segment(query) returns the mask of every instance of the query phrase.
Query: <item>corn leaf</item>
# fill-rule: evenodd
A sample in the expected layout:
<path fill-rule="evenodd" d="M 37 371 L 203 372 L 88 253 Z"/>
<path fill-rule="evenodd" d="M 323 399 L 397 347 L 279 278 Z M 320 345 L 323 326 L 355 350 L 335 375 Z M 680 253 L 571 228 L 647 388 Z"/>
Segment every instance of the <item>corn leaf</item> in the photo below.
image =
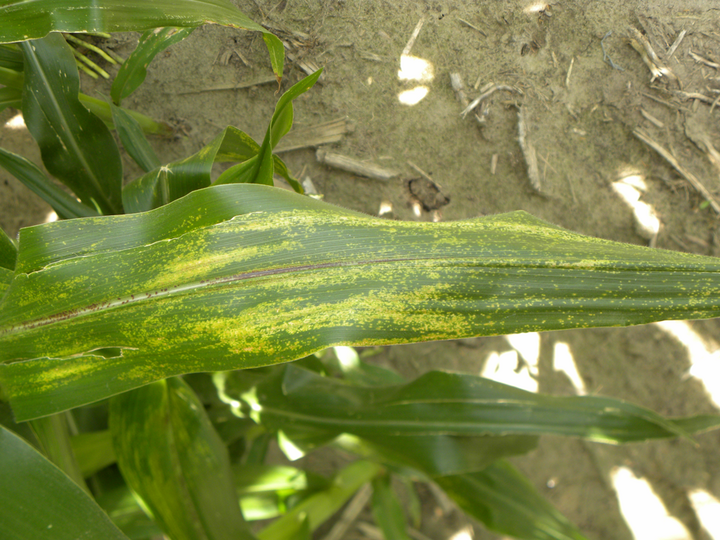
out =
<path fill-rule="evenodd" d="M 161 528 L 173 539 L 203 539 L 212 540 L 252 538 L 244 523 L 231 476 L 231 470 L 226 448 L 212 426 L 201 404 L 188 385 L 178 378 L 172 378 L 117 396 L 111 400 L 109 424 L 119 467 L 128 485 L 136 492 Z"/>
<path fill-rule="evenodd" d="M 280 159 L 273 155 L 273 150 L 282 137 L 289 132 L 292 126 L 294 115 L 292 101 L 311 88 L 322 73 L 322 69 L 319 70 L 295 84 L 286 92 L 281 97 L 277 104 L 262 144 L 259 148 L 256 156 L 249 160 L 227 170 L 216 180 L 215 185 L 231 183 L 255 183 L 269 185 L 273 185 L 273 175 L 275 171 L 275 163 Z M 302 193 L 302 189 L 297 181 L 282 173 L 296 192 Z"/>
<path fill-rule="evenodd" d="M 111 96 L 115 105 L 120 105 L 121 101 L 134 92 L 145 80 L 147 73 L 147 68 L 157 54 L 188 36 L 194 29 L 194 27 L 184 28 L 170 27 L 148 30 L 143 33 L 136 48 L 121 66 L 113 82 L 111 90 Z"/>
<path fill-rule="evenodd" d="M 126 212 L 131 213 L 146 211 L 162 206 L 195 190 L 208 187 L 211 181 L 210 175 L 213 163 L 228 161 L 240 161 L 241 163 L 229 168 L 216 180 L 215 184 L 244 183 L 273 184 L 273 173 L 277 170 L 290 184 L 296 191 L 302 193 L 302 189 L 299 183 L 289 175 L 286 167 L 280 158 L 271 152 L 274 147 L 273 136 L 276 142 L 292 127 L 292 100 L 311 88 L 319 76 L 319 72 L 296 83 L 279 100 L 275 114 L 271 120 L 263 145 L 259 145 L 245 133 L 231 126 L 227 128 L 208 145 L 192 156 L 165 166 L 158 167 L 124 187 L 122 195 Z"/>
<path fill-rule="evenodd" d="M 394 491 L 391 486 L 390 477 L 388 474 L 374 478 L 372 483 L 373 491 L 371 506 L 374 521 L 383 533 L 385 540 L 411 540 L 407 533 L 407 525 L 403 509 Z"/>
<path fill-rule="evenodd" d="M 22 102 L 22 92 L 20 89 L 8 87 L 2 87 L 0 90 L 0 111 L 4 110 L 5 108 L 10 107 L 21 108 Z"/>
<path fill-rule="evenodd" d="M 65 219 L 80 217 L 98 216 L 98 212 L 92 208 L 80 202 L 74 197 L 65 191 L 48 177 L 34 164 L 23 157 L 0 148 L 0 166 L 12 174 L 27 187 L 51 206 L 60 218 Z"/>
<path fill-rule="evenodd" d="M 17 257 L 17 247 L 14 241 L 10 239 L 10 238 L 4 230 L 0 228 L 0 268 L 11 271 L 14 271 Z"/>
<path fill-rule="evenodd" d="M 92 475 L 106 467 L 116 462 L 116 458 L 112 441 L 112 436 L 109 430 L 96 431 L 81 433 L 72 437 L 71 441 L 73 452 L 81 469 L 82 475 L 86 478 Z"/>
<path fill-rule="evenodd" d="M 301 538 L 310 538 L 310 533 L 329 518 L 338 510 L 353 496 L 356 491 L 383 471 L 381 466 L 372 462 L 361 460 L 352 463 L 337 472 L 327 488 L 309 497 L 294 507 L 287 513 L 259 532 L 256 536 L 261 540 L 295 540 Z"/>
<path fill-rule="evenodd" d="M 293 360 L 330 346 L 351 344 L 366 346 L 545 330 L 640 324 L 659 320 L 708 318 L 720 316 L 720 260 L 712 258 L 615 243 L 570 233 L 520 212 L 453 223 L 411 223 L 376 219 L 274 188 L 252 184 L 236 184 L 200 190 L 152 212 L 62 221 L 21 230 L 15 276 L 0 304 L 0 380 L 19 418 L 28 419 L 88 403 L 177 374 L 254 367 Z"/>
<path fill-rule="evenodd" d="M 128 540 L 125 536 L 115 527 L 96 503 L 76 484 L 54 465 L 28 444 L 16 435 L 0 425 L 0 520 L 0 536 L 5 540 L 75 540 L 79 538 L 101 538 L 111 540 Z M 38 504 L 42 500 L 42 512 L 38 512 Z"/>
<path fill-rule="evenodd" d="M 23 99 L 23 116 L 28 129 L 40 146 L 43 162 L 49 172 L 73 190 L 84 204 L 106 214 L 122 212 L 121 195 L 122 168 L 118 149 L 112 136 L 102 121 L 83 106 L 78 99 L 79 80 L 74 58 L 68 45 L 60 35 L 54 34 L 43 39 L 21 43 L 25 61 Z"/>
<path fill-rule="evenodd" d="M 144 171 L 148 172 L 161 166 L 160 161 L 146 138 L 140 125 L 136 119 L 125 110 L 113 104 L 110 104 L 113 122 L 123 146 L 127 152 L 132 158 Z"/>
<path fill-rule="evenodd" d="M 468 514 L 484 524 L 490 530 L 524 540 L 586 540 L 580 531 L 561 514 L 518 472 L 508 463 L 501 460 L 482 471 L 470 474 L 447 476 L 435 478 L 439 486 Z"/>
<path fill-rule="evenodd" d="M 214 23 L 232 27 L 261 32 L 269 52 L 272 66 L 278 80 L 282 77 L 284 57 L 284 47 L 279 39 L 243 14 L 228 0 L 134 0 L 37 0 L 30 2 L 23 0 L 11 0 L 0 3 L 0 44 L 44 37 L 50 32 L 102 32 L 143 31 L 161 27 L 195 27 L 208 23 Z"/>

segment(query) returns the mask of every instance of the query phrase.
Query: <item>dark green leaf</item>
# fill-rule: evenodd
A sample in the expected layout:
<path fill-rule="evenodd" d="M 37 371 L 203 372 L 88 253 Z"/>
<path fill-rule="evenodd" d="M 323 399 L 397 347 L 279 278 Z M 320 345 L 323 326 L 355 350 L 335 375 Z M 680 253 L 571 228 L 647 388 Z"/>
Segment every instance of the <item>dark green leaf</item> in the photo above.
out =
<path fill-rule="evenodd" d="M 403 509 L 394 491 L 391 486 L 390 476 L 386 474 L 373 479 L 372 512 L 374 520 L 377 525 L 381 530 L 386 540 L 410 540 L 407 531 L 407 525 Z"/>
<path fill-rule="evenodd" d="M 0 425 L 0 523 L 0 536 L 5 540 L 76 540 L 80 538 L 100 538 L 110 540 L 128 540 L 111 522 L 107 516 L 83 490 L 43 456 L 16 435 Z"/>
<path fill-rule="evenodd" d="M 524 540 L 586 540 L 577 528 L 572 524 L 538 493 L 530 483 L 507 462 L 500 461 L 479 472 L 469 474 L 439 477 L 435 479 L 440 486 L 463 510 L 493 531 Z"/>
<path fill-rule="evenodd" d="M 35 165 L 23 157 L 0 148 L 0 165 L 51 206 L 60 218 L 65 219 L 83 217 L 97 216 L 98 212 L 94 209 L 79 202 L 76 198 L 64 191 L 49 178 Z"/>
<path fill-rule="evenodd" d="M 149 29 L 142 34 L 137 47 L 125 61 L 122 65 L 112 84 L 111 95 L 113 102 L 117 105 L 136 90 L 146 78 L 148 66 L 157 55 L 171 45 L 180 41 L 186 37 L 193 31 L 195 27 L 180 28 L 174 27 Z"/>
<path fill-rule="evenodd" d="M 25 81 L 23 93 L 23 116 L 28 129 L 40 146 L 43 161 L 48 171 L 73 190 L 87 206 L 98 209 L 103 213 L 122 213 L 121 192 L 122 171 L 119 152 L 112 136 L 101 120 L 87 110 L 78 99 L 79 80 L 74 59 L 69 47 L 60 35 L 54 34 L 43 39 L 21 43 L 25 61 Z"/>
<path fill-rule="evenodd" d="M 124 148 L 133 159 L 144 171 L 148 172 L 161 166 L 160 161 L 145 137 L 142 129 L 137 120 L 120 107 L 110 104 L 114 124 Z"/>
<path fill-rule="evenodd" d="M 21 51 L 16 44 L 12 44 L 8 45 L 0 45 L 0 67 L 9 69 L 15 71 L 22 71 L 24 67 L 23 56 Z"/>
<path fill-rule="evenodd" d="M 149 213 L 61 221 L 21 230 L 16 274 L 0 305 L 0 378 L 19 418 L 26 419 L 91 402 L 167 377 L 184 373 L 245 368 L 290 361 L 337 344 L 375 345 L 568 328 L 641 324 L 659 320 L 719 317 L 720 260 L 593 239 L 564 231 L 521 212 L 452 223 L 421 223 L 389 221 L 358 214 L 282 190 L 251 184 L 236 184 L 200 190 Z M 94 351 L 114 347 L 118 354 L 109 358 Z"/>
<path fill-rule="evenodd" d="M 226 449 L 206 415 L 203 406 L 186 383 L 177 377 L 146 386 L 113 398 L 110 403 L 110 424 L 118 464 L 128 484 L 139 496 L 166 533 L 174 539 L 249 539 L 253 536 L 245 528 L 231 476 L 231 470 Z"/>
<path fill-rule="evenodd" d="M 2 87 L 0 90 L 0 111 L 4 110 L 5 108 L 10 107 L 21 108 L 22 104 L 22 91 L 19 89 L 8 87 Z"/>
<path fill-rule="evenodd" d="M 282 78 L 284 53 L 284 47 L 278 38 L 240 12 L 229 0 L 140 0 L 75 0 L 71 3 L 64 0 L 36 0 L 30 3 L 23 0 L 11 0 L 0 3 L 0 44 L 44 37 L 50 32 L 99 32 L 142 31 L 162 27 L 195 27 L 208 23 L 216 23 L 232 27 L 262 32 L 270 57 L 273 70 L 278 78 Z"/>

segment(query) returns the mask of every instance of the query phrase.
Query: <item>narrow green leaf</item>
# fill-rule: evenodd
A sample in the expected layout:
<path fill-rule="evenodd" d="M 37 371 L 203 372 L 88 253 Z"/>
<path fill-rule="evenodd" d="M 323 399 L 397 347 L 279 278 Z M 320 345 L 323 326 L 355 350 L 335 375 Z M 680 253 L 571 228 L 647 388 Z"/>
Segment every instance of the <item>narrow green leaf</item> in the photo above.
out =
<path fill-rule="evenodd" d="M 17 71 L 6 67 L 0 66 L 0 84 L 7 86 L 9 88 L 15 89 L 22 90 L 24 81 L 24 75 L 21 71 Z"/>
<path fill-rule="evenodd" d="M 76 540 L 80 538 L 99 538 L 111 540 L 128 540 L 111 522 L 107 516 L 89 496 L 60 470 L 24 441 L 4 427 L 0 426 L 0 521 L 0 536 L 5 540 Z M 38 511 L 40 500 L 42 511 Z"/>
<path fill-rule="evenodd" d="M 372 462 L 360 460 L 350 464 L 336 473 L 329 487 L 301 502 L 286 514 L 259 532 L 256 536 L 261 540 L 295 540 L 299 531 L 303 529 L 302 522 L 306 520 L 310 533 L 316 529 L 342 507 L 362 485 L 370 481 L 383 470 L 381 466 Z"/>
<path fill-rule="evenodd" d="M 54 34 L 43 39 L 21 43 L 25 61 L 25 80 L 23 94 L 23 116 L 28 129 L 40 146 L 43 161 L 48 171 L 69 187 L 88 207 L 100 209 L 104 213 L 122 213 L 120 192 L 122 177 L 122 172 L 119 152 L 112 136 L 101 120 L 87 110 L 78 99 L 79 81 L 74 59 L 68 45 L 60 35 Z"/>
<path fill-rule="evenodd" d="M 14 44 L 8 45 L 0 45 L 0 67 L 1 67 L 16 71 L 22 71 L 24 68 L 23 56 L 21 51 L 18 46 Z"/>
<path fill-rule="evenodd" d="M 236 28 L 262 32 L 269 53 L 272 66 L 277 77 L 282 78 L 284 49 L 279 39 L 243 14 L 228 0 L 134 0 L 40 0 L 29 2 L 22 0 L 10 0 L 0 4 L 0 44 L 44 37 L 50 32 L 105 33 L 128 31 L 142 31 L 162 27 L 195 27 L 208 23 L 215 23 Z"/>
<path fill-rule="evenodd" d="M 242 379 L 244 372 L 232 372 L 228 392 L 239 400 L 257 396 L 256 401 L 247 404 L 252 416 L 262 426 L 282 433 L 286 444 L 291 444 L 293 449 L 304 453 L 332 441 L 349 451 L 365 456 L 420 470 L 429 475 L 448 474 L 480 470 L 500 458 L 527 453 L 536 446 L 536 436 L 485 436 L 494 433 L 479 425 L 458 429 L 452 424 L 458 412 L 448 418 L 447 428 L 432 422 L 425 423 L 420 410 L 414 411 L 418 416 L 407 418 L 414 413 L 396 413 L 397 403 L 393 400 L 386 402 L 380 397 L 386 395 L 392 396 L 405 385 L 394 386 L 390 385 L 366 387 L 347 385 L 335 379 L 320 376 L 292 365 L 278 369 L 278 374 L 258 384 L 254 393 L 235 394 L 233 379 Z M 423 403 L 441 402 L 444 398 L 429 388 L 422 387 L 428 392 Z M 375 400 L 379 400 L 384 404 L 378 406 Z"/>
<path fill-rule="evenodd" d="M 386 540 L 410 540 L 407 531 L 407 525 L 403 509 L 390 483 L 391 478 L 388 474 L 375 477 L 372 482 L 373 492 L 371 505 L 373 518 L 375 522 L 382 532 Z"/>
<path fill-rule="evenodd" d="M 453 223 L 421 223 L 389 221 L 358 214 L 276 188 L 251 184 L 234 184 L 199 190 L 153 212 L 62 221 L 21 230 L 16 274 L 0 306 L 0 379 L 19 418 L 26 419 L 92 402 L 163 378 L 184 373 L 254 367 L 293 360 L 336 344 L 366 346 L 545 330 L 641 324 L 659 320 L 720 317 L 720 259 L 610 242 L 570 233 L 520 212 Z M 94 351 L 113 347 L 117 354 L 103 357 Z"/>
<path fill-rule="evenodd" d="M 70 440 L 70 434 L 67 422 L 66 412 L 30 421 L 31 425 L 43 452 L 46 456 L 52 462 L 73 480 L 80 487 L 89 492 L 75 457 Z"/>
<path fill-rule="evenodd" d="M 101 494 L 97 498 L 97 502 L 110 518 L 115 525 L 131 540 L 152 540 L 163 537 L 162 531 L 158 526 L 142 509 L 138 503 L 136 497 L 126 484 Z"/>
<path fill-rule="evenodd" d="M 120 105 L 121 101 L 134 92 L 142 83 L 145 79 L 147 74 L 147 68 L 157 54 L 188 36 L 194 29 L 194 27 L 180 28 L 174 27 L 149 29 L 142 34 L 137 47 L 125 61 L 122 65 L 112 84 L 111 93 L 112 100 L 116 105 Z"/>
<path fill-rule="evenodd" d="M 79 202 L 76 198 L 64 191 L 49 178 L 35 165 L 23 157 L 0 148 L 0 165 L 51 206 L 60 218 L 65 219 L 83 217 L 97 216 L 98 212 L 92 208 Z"/>
<path fill-rule="evenodd" d="M 223 174 L 216 180 L 215 185 L 230 183 L 255 183 L 273 186 L 273 175 L 276 161 L 280 159 L 273 155 L 273 149 L 282 137 L 291 129 L 293 120 L 293 108 L 292 101 L 311 88 L 322 73 L 321 69 L 293 85 L 279 100 L 262 144 L 258 150 L 256 159 L 239 165 Z M 297 192 L 303 192 L 298 183 L 295 181 L 290 183 Z M 288 176 L 283 175 L 290 181 Z"/>
<path fill-rule="evenodd" d="M 286 367 L 283 375 L 263 381 L 258 387 L 257 421 L 287 431 L 290 427 L 317 429 L 338 433 L 349 433 L 377 442 L 389 436 L 436 435 L 536 435 L 549 434 L 579 437 L 606 443 L 623 443 L 687 435 L 687 428 L 694 427 L 702 431 L 720 426 L 720 416 L 704 415 L 688 419 L 667 419 L 647 409 L 616 399 L 593 396 L 563 397 L 535 394 L 477 376 L 433 371 L 405 384 L 383 386 L 381 393 L 376 387 L 354 386 L 298 368 L 291 364 Z"/>
<path fill-rule="evenodd" d="M 479 472 L 461 475 L 438 477 L 434 480 L 463 510 L 493 531 L 524 540 L 586 540 L 580 531 L 539 494 L 529 482 L 507 462 L 500 461 Z"/>
<path fill-rule="evenodd" d="M 22 91 L 19 89 L 8 87 L 2 87 L 0 90 L 0 111 L 4 110 L 5 108 L 10 107 L 21 108 L 22 104 Z"/>
<path fill-rule="evenodd" d="M 14 271 L 17 257 L 17 247 L 15 243 L 1 227 L 0 230 L 0 268 L 3 268 L 7 270 Z"/>
<path fill-rule="evenodd" d="M 72 448 L 83 477 L 87 478 L 106 467 L 116 462 L 116 458 L 112 439 L 112 435 L 109 430 L 102 430 L 93 432 L 81 433 L 72 437 L 71 440 Z"/>
<path fill-rule="evenodd" d="M 187 384 L 178 378 L 172 378 L 113 398 L 110 403 L 110 424 L 118 464 L 128 484 L 138 495 L 165 532 L 174 539 L 207 539 L 212 540 L 252 538 L 244 523 L 231 477 L 231 470 L 226 448 L 209 421 L 200 402 Z"/>
<path fill-rule="evenodd" d="M 112 115 L 112 119 L 124 148 L 133 159 L 144 171 L 148 172 L 161 166 L 160 161 L 144 135 L 141 127 L 137 120 L 120 107 L 110 104 Z"/>

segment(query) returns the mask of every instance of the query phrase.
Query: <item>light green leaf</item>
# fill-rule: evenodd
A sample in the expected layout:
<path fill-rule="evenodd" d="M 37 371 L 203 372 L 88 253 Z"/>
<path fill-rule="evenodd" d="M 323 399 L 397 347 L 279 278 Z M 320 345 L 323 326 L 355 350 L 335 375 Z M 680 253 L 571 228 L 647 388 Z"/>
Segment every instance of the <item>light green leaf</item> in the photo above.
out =
<path fill-rule="evenodd" d="M 92 208 L 80 202 L 74 197 L 63 190 L 49 178 L 35 165 L 23 157 L 0 148 L 0 166 L 12 174 L 27 187 L 50 205 L 60 218 L 65 219 L 83 217 L 97 216 L 98 212 Z"/>
<path fill-rule="evenodd" d="M 508 462 L 500 461 L 479 472 L 461 475 L 438 477 L 434 480 L 463 510 L 493 531 L 523 540 L 586 540 L 580 531 L 561 514 L 519 473 Z"/>
<path fill-rule="evenodd" d="M 72 437 L 71 440 L 72 448 L 82 473 L 82 476 L 87 478 L 106 467 L 116 462 L 116 458 L 112 440 L 112 436 L 109 430 L 81 433 Z"/>
<path fill-rule="evenodd" d="M 43 39 L 22 43 L 25 62 L 23 100 L 23 116 L 28 129 L 40 146 L 43 162 L 48 171 L 65 184 L 88 206 L 107 214 L 122 212 L 120 189 L 122 178 L 122 171 L 119 152 L 112 136 L 101 120 L 87 110 L 78 100 L 79 80 L 74 59 L 69 47 L 60 34 L 53 34 Z"/>
<path fill-rule="evenodd" d="M 83 490 L 43 456 L 16 435 L 0 425 L 0 523 L 0 536 L 5 540 L 76 540 L 80 538 L 100 538 L 110 540 L 128 540 L 111 522 L 107 516 Z M 42 511 L 37 511 L 40 500 Z"/>
<path fill-rule="evenodd" d="M 112 104 L 110 104 L 112 115 L 112 119 L 124 148 L 133 159 L 144 171 L 148 172 L 161 166 L 160 162 L 154 151 L 145 137 L 142 128 L 135 118 L 123 109 Z"/>
<path fill-rule="evenodd" d="M 292 126 L 293 120 L 293 108 L 292 101 L 311 88 L 322 73 L 321 69 L 293 85 L 279 100 L 262 144 L 258 150 L 257 157 L 239 165 L 227 171 L 216 180 L 215 185 L 231 183 L 255 183 L 269 185 L 273 185 L 273 174 L 275 170 L 275 165 L 279 158 L 273 155 L 273 149 L 284 135 L 288 133 Z M 281 169 L 280 171 L 296 192 L 303 193 L 300 185 L 295 179 L 291 179 L 287 173 Z"/>
<path fill-rule="evenodd" d="M 30 422 L 44 455 L 82 488 L 89 492 L 75 457 L 70 440 L 70 434 L 66 416 L 70 413 L 62 413 L 34 420 Z"/>
<path fill-rule="evenodd" d="M 0 228 L 0 268 L 11 271 L 14 271 L 17 257 L 17 247 L 15 243 L 7 234 L 4 230 Z"/>
<path fill-rule="evenodd" d="M 30 2 L 23 0 L 10 0 L 0 4 L 0 44 L 44 37 L 50 32 L 103 33 L 129 31 L 141 31 L 162 27 L 195 27 L 208 23 L 215 23 L 236 28 L 262 32 L 270 56 L 272 67 L 279 80 L 283 75 L 284 48 L 279 39 L 243 14 L 228 0 L 134 0 L 37 0 Z"/>
<path fill-rule="evenodd" d="M 252 538 L 244 523 L 231 477 L 231 470 L 226 448 L 209 421 L 201 404 L 189 386 L 178 377 L 146 386 L 113 398 L 110 403 L 109 423 L 119 467 L 128 485 L 136 492 L 161 528 L 173 539 L 234 540 Z"/>
<path fill-rule="evenodd" d="M 394 491 L 391 486 L 391 477 L 387 474 L 374 478 L 372 483 L 373 491 L 371 507 L 374 520 L 383 533 L 385 540 L 409 540 L 410 538 L 407 533 L 407 525 L 403 509 Z"/>
<path fill-rule="evenodd" d="M 19 419 L 27 419 L 92 402 L 163 378 L 184 373 L 254 367 L 293 360 L 334 345 L 368 346 L 543 330 L 640 324 L 659 320 L 719 317 L 720 259 L 610 242 L 570 233 L 520 212 L 453 223 L 396 222 L 369 217 L 275 188 L 251 184 L 235 184 L 200 190 L 153 212 L 62 221 L 21 230 L 16 274 L 0 306 L 0 379 Z M 111 354 L 100 355 L 95 351 L 111 348 Z"/>
<path fill-rule="evenodd" d="M 131 540 L 153 540 L 162 537 L 162 531 L 154 521 L 143 511 L 134 495 L 124 483 L 122 486 L 103 493 L 97 497 L 97 501 L 100 506 L 107 514 L 115 525 Z"/>
<path fill-rule="evenodd" d="M 345 504 L 363 484 L 369 482 L 383 470 L 381 466 L 372 462 L 360 460 L 352 463 L 336 473 L 328 488 L 311 496 L 294 507 L 286 514 L 259 532 L 256 536 L 261 540 L 293 540 L 304 536 L 298 536 L 299 531 L 305 530 L 312 532 L 329 518 Z M 303 525 L 304 520 L 308 522 Z"/>
<path fill-rule="evenodd" d="M 157 54 L 188 36 L 194 29 L 194 27 L 183 28 L 169 27 L 148 30 L 142 34 L 137 47 L 125 61 L 122 65 L 112 84 L 111 93 L 112 100 L 116 105 L 120 105 L 121 101 L 127 97 L 139 87 L 145 79 L 147 74 L 147 68 Z"/>

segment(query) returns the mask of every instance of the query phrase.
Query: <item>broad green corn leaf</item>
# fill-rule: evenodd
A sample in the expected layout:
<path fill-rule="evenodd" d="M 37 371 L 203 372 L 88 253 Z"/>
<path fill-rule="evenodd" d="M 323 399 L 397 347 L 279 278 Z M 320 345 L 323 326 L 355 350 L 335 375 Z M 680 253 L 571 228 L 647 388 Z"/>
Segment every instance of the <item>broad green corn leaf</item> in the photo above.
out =
<path fill-rule="evenodd" d="M 80 467 L 83 477 L 88 477 L 108 466 L 116 462 L 116 458 L 112 440 L 112 436 L 109 430 L 96 431 L 81 433 L 72 437 L 71 441 L 73 452 Z"/>
<path fill-rule="evenodd" d="M 97 209 L 106 214 L 122 212 L 121 193 L 122 171 L 119 152 L 112 136 L 101 120 L 86 109 L 78 100 L 79 80 L 74 59 L 68 45 L 60 35 L 54 34 L 43 39 L 22 43 L 25 62 L 23 100 L 23 116 L 28 129 L 40 146 L 43 162 L 48 171 L 73 190 L 76 195 L 89 207 Z"/>
<path fill-rule="evenodd" d="M 438 485 L 468 514 L 484 524 L 490 530 L 522 540 L 586 540 L 580 531 L 561 514 L 518 472 L 508 463 L 502 460 L 480 472 L 434 478 Z"/>
<path fill-rule="evenodd" d="M 269 185 L 273 185 L 273 174 L 275 170 L 275 163 L 278 159 L 273 153 L 273 149 L 284 135 L 288 133 L 292 126 L 294 116 L 292 101 L 310 89 L 321 75 L 323 69 L 319 70 L 292 86 L 279 100 L 262 144 L 259 149 L 256 157 L 232 168 L 225 172 L 214 184 L 219 185 L 229 183 L 255 183 Z M 283 174 L 290 183 L 295 191 L 302 193 L 302 189 L 297 181 L 291 180 Z"/>
<path fill-rule="evenodd" d="M 0 268 L 11 271 L 14 271 L 17 257 L 17 247 L 15 243 L 7 234 L 4 230 L 0 228 Z"/>
<path fill-rule="evenodd" d="M 71 478 L 74 482 L 87 491 L 89 491 L 84 481 L 83 476 L 76 460 L 70 440 L 70 433 L 67 418 L 68 413 L 62 413 L 33 420 L 30 423 L 42 450 L 46 457 Z"/>
<path fill-rule="evenodd" d="M 120 107 L 110 104 L 112 114 L 113 122 L 125 150 L 142 169 L 147 172 L 160 167 L 161 163 L 144 135 L 141 127 L 137 120 Z"/>
<path fill-rule="evenodd" d="M 190 387 L 179 378 L 171 378 L 113 398 L 110 403 L 110 423 L 118 465 L 128 485 L 136 492 L 158 524 L 173 540 L 192 539 L 215 540 L 252 538 L 244 523 L 231 476 L 231 470 L 226 448 L 209 421 L 201 404 Z"/>
<path fill-rule="evenodd" d="M 372 482 L 373 492 L 371 503 L 372 514 L 375 522 L 382 532 L 386 540 L 411 540 L 407 533 L 407 525 L 403 509 L 391 485 L 391 479 L 390 475 L 386 474 L 374 478 Z"/>
<path fill-rule="evenodd" d="M 23 157 L 0 148 L 0 165 L 51 206 L 60 218 L 66 219 L 71 218 L 97 216 L 98 212 L 92 208 L 80 202 L 74 197 L 61 189 L 58 185 L 49 178 L 35 165 Z"/>
<path fill-rule="evenodd" d="M 15 276 L 0 305 L 0 380 L 19 419 L 33 418 L 88 403 L 177 374 L 255 367 L 293 360 L 334 345 L 366 346 L 546 330 L 640 324 L 659 320 L 708 318 L 720 315 L 720 259 L 628 245 L 576 235 L 520 212 L 451 223 L 396 222 L 369 217 L 268 186 L 235 184 L 200 190 L 152 212 L 61 221 L 21 230 Z"/>
<path fill-rule="evenodd" d="M 125 61 L 122 65 L 112 84 L 111 95 L 113 102 L 117 105 L 136 90 L 146 78 L 148 65 L 152 62 L 155 56 L 173 44 L 179 42 L 190 34 L 194 29 L 193 27 L 185 28 L 169 27 L 148 30 L 142 34 L 137 47 Z"/>
<path fill-rule="evenodd" d="M 350 464 L 336 473 L 327 489 L 319 492 L 309 497 L 294 507 L 286 514 L 259 532 L 256 536 L 261 540 L 295 540 L 299 531 L 305 527 L 311 532 L 328 519 L 348 501 L 355 493 L 359 489 L 383 471 L 381 465 L 368 461 L 360 460 Z M 302 524 L 307 519 L 307 525 Z"/>
<path fill-rule="evenodd" d="M 128 540 L 112 523 L 100 508 L 83 490 L 47 459 L 15 434 L 0 425 L 0 524 L 0 537 L 4 540 L 76 540 L 80 538 L 100 538 L 110 540 Z"/>
<path fill-rule="evenodd" d="M 102 32 L 143 31 L 161 27 L 195 27 L 208 23 L 214 23 L 232 27 L 261 32 L 269 52 L 273 70 L 278 78 L 282 77 L 284 57 L 284 48 L 281 41 L 263 27 L 249 19 L 228 0 L 134 0 L 37 0 L 30 2 L 23 0 L 11 0 L 0 3 L 0 44 L 44 37 L 50 32 Z"/>

